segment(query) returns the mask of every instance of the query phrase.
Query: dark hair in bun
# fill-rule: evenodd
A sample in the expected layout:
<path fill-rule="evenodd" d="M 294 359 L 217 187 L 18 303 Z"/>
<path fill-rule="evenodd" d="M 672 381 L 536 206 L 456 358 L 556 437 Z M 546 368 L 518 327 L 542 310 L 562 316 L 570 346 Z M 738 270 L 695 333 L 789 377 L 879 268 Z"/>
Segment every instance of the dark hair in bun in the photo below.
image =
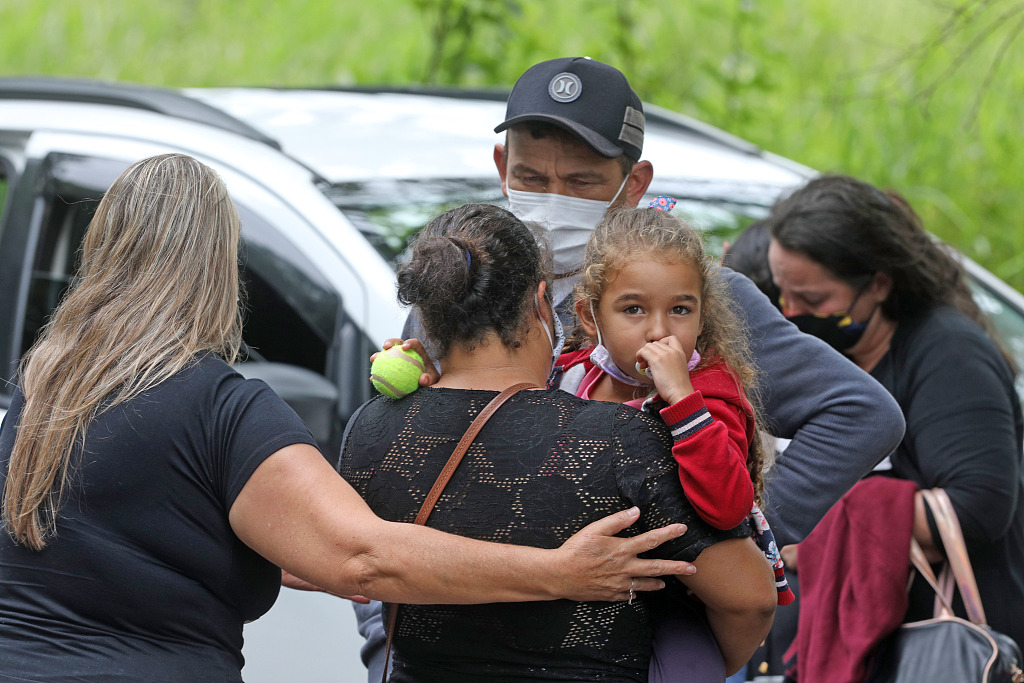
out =
<path fill-rule="evenodd" d="M 534 305 L 533 294 L 545 275 L 541 252 L 534 234 L 510 212 L 489 204 L 467 204 L 440 215 L 423 228 L 414 242 L 411 259 L 398 273 L 398 298 L 400 303 L 417 307 L 423 325 L 441 358 L 447 357 L 452 343 L 475 344 L 494 331 L 506 347 L 516 348 L 521 344 L 520 335 L 527 320 L 526 315 Z"/>

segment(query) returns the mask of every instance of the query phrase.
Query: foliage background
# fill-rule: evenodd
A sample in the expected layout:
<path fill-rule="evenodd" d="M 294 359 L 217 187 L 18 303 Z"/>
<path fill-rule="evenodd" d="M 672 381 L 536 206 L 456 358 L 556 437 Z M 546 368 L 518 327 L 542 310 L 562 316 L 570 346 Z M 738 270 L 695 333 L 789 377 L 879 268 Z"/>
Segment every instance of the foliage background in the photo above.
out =
<path fill-rule="evenodd" d="M 1024 164 L 1021 123 L 1024 118 L 1022 42 L 1016 39 L 1024 26 L 1024 3 L 1015 0 L 616 0 L 248 0 L 0 0 L 0 75 L 62 74 L 172 86 L 237 85 L 353 85 L 425 83 L 508 88 L 529 65 L 546 58 L 582 54 L 616 65 L 625 72 L 642 99 L 694 116 L 819 170 L 845 172 L 902 192 L 922 215 L 927 226 L 1021 290 L 1024 286 L 1024 233 L 1017 221 Z"/>

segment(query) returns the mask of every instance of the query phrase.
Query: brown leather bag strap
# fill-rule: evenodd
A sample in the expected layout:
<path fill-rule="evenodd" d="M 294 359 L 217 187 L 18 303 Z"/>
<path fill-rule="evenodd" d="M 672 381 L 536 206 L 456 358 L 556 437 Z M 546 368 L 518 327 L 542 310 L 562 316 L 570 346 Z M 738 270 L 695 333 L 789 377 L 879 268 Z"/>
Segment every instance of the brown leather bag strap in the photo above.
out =
<path fill-rule="evenodd" d="M 483 426 L 498 408 L 515 394 L 524 389 L 531 388 L 540 388 L 530 383 L 520 383 L 505 389 L 489 402 L 473 421 L 460 441 L 446 464 L 441 471 L 415 519 L 414 523 L 424 525 L 441 494 L 444 490 L 467 451 Z"/>
<path fill-rule="evenodd" d="M 485 406 L 473 421 L 460 441 L 442 470 L 416 516 L 414 524 L 424 525 L 434 507 L 470 446 L 484 425 L 500 406 L 521 390 L 542 387 L 526 382 L 511 386 L 500 393 Z M 398 603 L 391 603 L 389 607 L 387 629 L 385 656 L 382 678 L 382 683 L 387 683 L 389 660 L 397 614 Z"/>

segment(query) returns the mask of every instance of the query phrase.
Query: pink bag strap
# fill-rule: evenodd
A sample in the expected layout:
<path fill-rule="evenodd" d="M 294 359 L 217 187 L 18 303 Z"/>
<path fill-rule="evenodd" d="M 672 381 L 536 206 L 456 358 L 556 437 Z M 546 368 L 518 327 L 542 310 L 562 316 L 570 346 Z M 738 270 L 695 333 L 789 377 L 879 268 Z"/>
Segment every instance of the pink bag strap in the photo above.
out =
<path fill-rule="evenodd" d="M 445 465 L 423 503 L 415 519 L 414 524 L 424 525 L 426 521 L 462 459 L 479 432 L 486 422 L 501 405 L 521 390 L 540 387 L 531 383 L 519 383 L 505 389 L 487 404 L 472 422 Z M 382 679 L 382 683 L 387 683 L 389 661 L 397 615 L 398 603 L 390 603 L 387 623 L 385 657 Z"/>
<path fill-rule="evenodd" d="M 919 543 L 911 536 L 910 547 L 910 556 L 912 564 L 933 589 L 936 593 L 935 608 L 935 616 L 952 616 L 953 612 L 951 604 L 951 591 L 944 587 L 936 577 Z"/>
<path fill-rule="evenodd" d="M 956 582 L 969 619 L 972 623 L 983 626 L 987 623 L 975 578 L 957 516 L 946 492 L 941 488 L 922 490 L 923 499 L 932 511 L 946 554 L 948 565 Z"/>

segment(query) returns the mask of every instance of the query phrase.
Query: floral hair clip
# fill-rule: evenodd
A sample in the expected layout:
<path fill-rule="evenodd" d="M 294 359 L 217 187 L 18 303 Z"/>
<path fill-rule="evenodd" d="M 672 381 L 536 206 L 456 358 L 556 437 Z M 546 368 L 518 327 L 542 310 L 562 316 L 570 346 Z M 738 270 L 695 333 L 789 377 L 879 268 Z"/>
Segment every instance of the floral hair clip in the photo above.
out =
<path fill-rule="evenodd" d="M 649 204 L 649 208 L 653 208 L 660 211 L 669 212 L 674 208 L 677 202 L 674 198 L 666 196 L 657 196 Z"/>

